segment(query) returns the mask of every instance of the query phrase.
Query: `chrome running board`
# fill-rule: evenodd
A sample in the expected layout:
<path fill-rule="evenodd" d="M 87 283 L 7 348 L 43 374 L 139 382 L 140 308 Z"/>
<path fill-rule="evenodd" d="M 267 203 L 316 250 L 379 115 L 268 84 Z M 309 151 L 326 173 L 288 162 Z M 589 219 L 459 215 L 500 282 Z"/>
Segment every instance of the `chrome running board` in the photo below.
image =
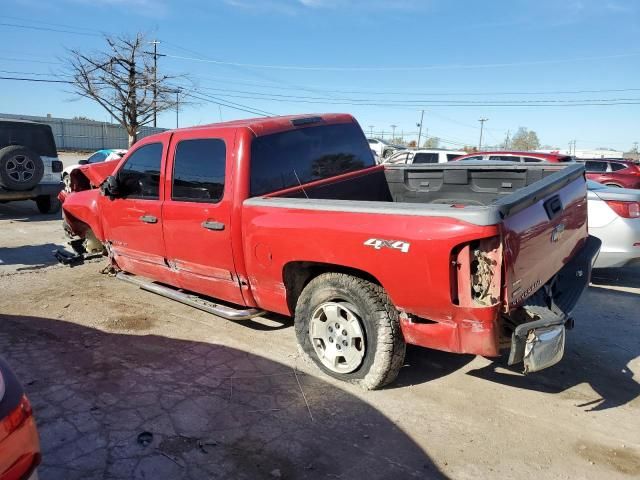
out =
<path fill-rule="evenodd" d="M 204 299 L 194 294 L 187 294 L 169 287 L 157 284 L 149 280 L 122 272 L 116 274 L 117 279 L 122 280 L 135 285 L 142 289 L 165 297 L 229 320 L 248 320 L 266 313 L 262 310 L 252 308 L 242 309 L 236 309 L 232 307 L 218 304 Z"/>

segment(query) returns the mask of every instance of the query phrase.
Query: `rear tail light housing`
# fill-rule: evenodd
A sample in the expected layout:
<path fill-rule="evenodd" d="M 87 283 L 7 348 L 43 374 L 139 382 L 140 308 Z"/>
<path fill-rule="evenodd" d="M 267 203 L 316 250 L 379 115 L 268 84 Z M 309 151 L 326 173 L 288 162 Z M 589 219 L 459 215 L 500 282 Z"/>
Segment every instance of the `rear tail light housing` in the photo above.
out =
<path fill-rule="evenodd" d="M 452 303 L 464 307 L 485 307 L 495 305 L 500 301 L 501 293 L 502 250 L 500 238 L 496 236 L 460 245 L 453 250 L 450 260 L 451 268 L 451 295 Z"/>
<path fill-rule="evenodd" d="M 607 205 L 613 210 L 620 216 L 624 218 L 640 218 L 640 202 L 632 202 L 612 200 L 606 200 Z"/>
<path fill-rule="evenodd" d="M 17 430 L 33 415 L 32 407 L 26 395 L 23 395 L 17 407 L 6 416 L 0 420 L 0 442 L 2 440 Z"/>
<path fill-rule="evenodd" d="M 63 170 L 63 165 L 62 161 L 58 160 L 53 160 L 52 163 L 52 171 L 55 173 L 61 173 Z"/>

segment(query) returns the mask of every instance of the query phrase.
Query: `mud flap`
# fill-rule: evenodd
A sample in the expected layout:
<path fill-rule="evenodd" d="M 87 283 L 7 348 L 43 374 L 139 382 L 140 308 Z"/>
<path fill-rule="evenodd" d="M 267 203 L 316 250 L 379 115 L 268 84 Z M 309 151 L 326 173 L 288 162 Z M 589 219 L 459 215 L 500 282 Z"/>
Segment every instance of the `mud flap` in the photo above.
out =
<path fill-rule="evenodd" d="M 512 336 L 511 349 L 508 364 L 512 365 L 520 362 L 524 362 L 524 374 L 542 370 L 558 363 L 564 355 L 565 337 L 566 330 L 565 326 L 566 318 L 555 313 L 545 307 L 525 307 L 531 314 L 538 318 L 538 320 L 521 324 L 517 326 Z"/>

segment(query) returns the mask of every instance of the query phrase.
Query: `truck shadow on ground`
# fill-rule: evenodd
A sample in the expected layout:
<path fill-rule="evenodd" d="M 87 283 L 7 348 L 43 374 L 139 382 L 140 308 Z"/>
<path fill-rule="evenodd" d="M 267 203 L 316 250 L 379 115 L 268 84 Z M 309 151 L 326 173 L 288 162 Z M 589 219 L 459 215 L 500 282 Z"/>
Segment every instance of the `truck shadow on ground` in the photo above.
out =
<path fill-rule="evenodd" d="M 513 387 L 548 393 L 559 394 L 583 383 L 588 384 L 597 393 L 597 398 L 588 398 L 583 395 L 576 397 L 576 406 L 591 411 L 597 411 L 620 407 L 640 397 L 640 384 L 633 378 L 634 373 L 628 365 L 640 356 L 640 318 L 635 310 L 612 314 L 605 318 L 596 314 L 576 314 L 576 328 L 567 332 L 565 355 L 560 363 L 548 369 L 525 376 L 521 374 L 522 365 L 507 367 L 507 355 L 485 367 L 467 372 L 468 375 Z M 619 305 L 630 304 L 630 300 L 637 302 L 640 297 L 636 294 L 591 287 L 588 292 L 589 304 L 579 306 L 585 310 L 590 309 L 592 303 L 599 304 L 604 311 L 611 305 L 611 312 L 620 312 Z"/>
<path fill-rule="evenodd" d="M 459 370 L 475 359 L 475 355 L 457 354 L 408 345 L 404 363 L 397 380 L 386 388 L 399 388 L 429 382 L 449 375 Z"/>
<path fill-rule="evenodd" d="M 42 479 L 144 478 L 165 479 L 208 478 L 365 478 L 369 479 L 446 478 L 417 444 L 381 413 L 358 398 L 330 384 L 286 365 L 227 346 L 148 335 L 135 335 L 111 333 L 49 318 L 0 315 L 0 350 L 22 380 L 34 406 L 43 452 Z"/>
<path fill-rule="evenodd" d="M 58 220 L 62 218 L 60 212 L 45 214 L 40 213 L 37 208 L 35 202 L 31 201 L 21 201 L 17 202 L 12 202 L 5 204 L 0 204 L 0 220 L 10 220 L 16 222 L 33 222 Z"/>
<path fill-rule="evenodd" d="M 591 283 L 596 286 L 612 286 L 636 288 L 640 288 L 640 266 L 633 266 L 633 267 L 598 269 L 593 270 L 592 274 Z"/>
<path fill-rule="evenodd" d="M 16 265 L 24 265 L 15 269 L 17 271 L 26 271 L 35 270 L 57 264 L 58 262 L 54 256 L 53 252 L 65 246 L 52 243 L 38 245 L 26 245 L 14 247 L 0 247 L 0 267 Z"/>

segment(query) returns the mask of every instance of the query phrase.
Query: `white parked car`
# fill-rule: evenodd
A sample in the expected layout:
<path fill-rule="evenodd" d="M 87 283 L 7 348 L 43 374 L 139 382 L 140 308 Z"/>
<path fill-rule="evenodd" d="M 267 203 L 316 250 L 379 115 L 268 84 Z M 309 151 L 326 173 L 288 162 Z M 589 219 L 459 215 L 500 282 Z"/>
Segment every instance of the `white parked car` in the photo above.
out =
<path fill-rule="evenodd" d="M 70 191 L 70 173 L 75 169 L 82 165 L 91 164 L 115 160 L 119 160 L 127 153 L 127 149 L 103 149 L 97 151 L 85 160 L 81 160 L 76 164 L 68 166 L 63 170 L 61 177 L 66 191 Z"/>
<path fill-rule="evenodd" d="M 588 223 L 589 233 L 599 238 L 602 242 L 601 249 L 593 268 L 600 268 L 623 267 L 640 261 L 640 190 L 634 189 L 611 188 L 593 181 L 587 181 L 588 189 Z"/>
<path fill-rule="evenodd" d="M 370 149 L 377 153 L 378 158 L 386 158 L 393 154 L 396 151 L 404 149 L 406 147 L 391 144 L 383 140 L 372 138 L 368 138 L 369 145 Z"/>
<path fill-rule="evenodd" d="M 412 150 L 404 150 L 393 154 L 383 161 L 384 164 L 421 164 L 442 163 L 446 163 L 467 153 L 464 151 L 456 151 L 437 149 L 416 149 Z"/>

